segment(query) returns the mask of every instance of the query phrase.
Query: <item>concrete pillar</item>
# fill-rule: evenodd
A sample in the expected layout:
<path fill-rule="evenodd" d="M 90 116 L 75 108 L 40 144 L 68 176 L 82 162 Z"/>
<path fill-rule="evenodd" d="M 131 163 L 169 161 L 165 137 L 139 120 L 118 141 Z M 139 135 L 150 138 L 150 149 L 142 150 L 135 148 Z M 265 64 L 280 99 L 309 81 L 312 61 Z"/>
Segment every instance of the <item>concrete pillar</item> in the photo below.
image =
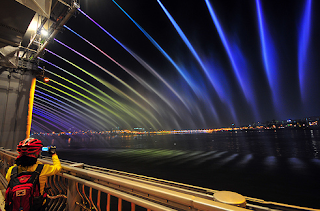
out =
<path fill-rule="evenodd" d="M 27 135 L 28 115 L 28 111 L 31 85 L 36 76 L 29 71 L 25 72 L 21 71 L 14 73 L 10 73 L 2 68 L 0 71 L 0 147 L 8 148 L 15 150 L 17 145 L 21 140 L 25 139 Z"/>

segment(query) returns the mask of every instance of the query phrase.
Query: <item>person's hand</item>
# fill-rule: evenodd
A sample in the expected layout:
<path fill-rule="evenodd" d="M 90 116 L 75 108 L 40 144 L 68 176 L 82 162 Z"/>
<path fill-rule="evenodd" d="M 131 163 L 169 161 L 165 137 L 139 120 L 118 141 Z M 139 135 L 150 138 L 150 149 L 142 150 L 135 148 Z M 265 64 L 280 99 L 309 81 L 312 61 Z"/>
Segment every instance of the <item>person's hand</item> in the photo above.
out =
<path fill-rule="evenodd" d="M 56 146 L 50 146 L 48 150 L 48 153 L 51 155 L 56 154 Z"/>

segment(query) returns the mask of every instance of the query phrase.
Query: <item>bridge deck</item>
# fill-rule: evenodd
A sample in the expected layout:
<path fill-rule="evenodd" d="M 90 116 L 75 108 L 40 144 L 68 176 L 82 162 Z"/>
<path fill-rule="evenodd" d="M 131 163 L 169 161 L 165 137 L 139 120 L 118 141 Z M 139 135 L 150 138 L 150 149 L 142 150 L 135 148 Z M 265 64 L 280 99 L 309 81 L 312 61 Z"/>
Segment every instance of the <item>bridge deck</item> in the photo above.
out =
<path fill-rule="evenodd" d="M 129 202 L 133 205 L 141 206 L 147 209 L 154 210 L 206 210 L 243 211 L 245 210 L 268 211 L 276 209 L 290 211 L 320 211 L 319 209 L 315 209 L 282 204 L 274 202 L 265 202 L 264 200 L 246 197 L 246 209 L 239 207 L 221 203 L 215 201 L 213 195 L 219 191 L 209 189 L 180 183 L 123 172 L 84 164 L 61 160 L 63 171 L 57 175 L 48 179 L 49 186 L 52 187 L 50 195 L 54 197 L 62 196 L 62 199 L 52 198 L 59 200 L 60 205 L 68 205 L 70 210 L 75 210 L 79 206 L 86 209 L 95 209 L 100 206 L 100 194 L 112 195 L 118 199 L 121 207 L 122 200 Z M 2 155 L 1 170 L 1 178 L 2 180 L 7 168 L 13 163 L 16 153 L 4 149 L 0 149 L 0 154 Z M 0 209 L 4 211 L 4 201 L 5 185 L 3 185 L 6 181 L 0 182 Z M 46 163 L 52 163 L 50 158 L 45 158 L 40 161 Z M 95 196 L 93 196 L 93 188 L 97 191 Z M 77 192 L 82 199 L 76 197 Z M 94 198 L 99 200 L 91 200 Z"/>
<path fill-rule="evenodd" d="M 0 181 L 0 211 L 4 211 L 5 200 L 4 199 L 6 189 Z"/>

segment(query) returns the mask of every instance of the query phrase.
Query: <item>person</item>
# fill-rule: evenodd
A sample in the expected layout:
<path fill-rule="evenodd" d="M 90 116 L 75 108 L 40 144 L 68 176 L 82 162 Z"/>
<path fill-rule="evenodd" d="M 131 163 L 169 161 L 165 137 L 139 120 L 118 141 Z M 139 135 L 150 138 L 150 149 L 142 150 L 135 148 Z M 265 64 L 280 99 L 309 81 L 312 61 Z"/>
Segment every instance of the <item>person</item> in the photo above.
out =
<path fill-rule="evenodd" d="M 62 169 L 61 164 L 59 159 L 56 153 L 55 147 L 53 148 L 49 148 L 49 152 L 52 156 L 53 165 L 47 164 L 43 164 L 37 159 L 40 157 L 43 145 L 41 141 L 37 139 L 33 138 L 27 138 L 19 143 L 17 146 L 17 151 L 19 154 L 15 161 L 15 165 L 11 166 L 8 170 L 7 175 L 6 173 L 6 178 L 9 183 L 11 178 L 13 168 L 18 165 L 18 171 L 17 169 L 18 176 L 22 172 L 36 172 L 38 165 L 42 166 L 41 174 L 39 175 L 40 193 L 42 197 L 44 194 L 44 190 L 46 182 L 48 177 L 56 174 Z"/>

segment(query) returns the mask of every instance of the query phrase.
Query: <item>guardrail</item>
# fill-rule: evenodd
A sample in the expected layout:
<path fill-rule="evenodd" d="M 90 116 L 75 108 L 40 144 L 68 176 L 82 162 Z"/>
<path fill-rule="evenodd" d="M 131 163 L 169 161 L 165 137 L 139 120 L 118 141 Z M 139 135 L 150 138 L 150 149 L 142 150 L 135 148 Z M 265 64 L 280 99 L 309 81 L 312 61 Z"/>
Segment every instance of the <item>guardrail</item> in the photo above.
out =
<path fill-rule="evenodd" d="M 177 210 L 214 210 L 235 211 L 258 210 L 315 210 L 317 209 L 304 208 L 270 202 L 266 202 L 262 200 L 246 197 L 244 201 L 249 201 L 253 203 L 238 203 L 236 206 L 215 201 L 214 195 L 219 192 L 214 190 L 178 183 L 108 169 L 94 166 L 90 166 L 80 163 L 75 163 L 67 161 L 62 161 L 62 171 L 58 174 L 48 178 L 48 184 L 49 201 L 46 210 L 52 211 L 61 210 L 94 210 L 98 211 L 105 210 L 158 210 L 162 211 Z M 4 177 L 9 167 L 14 164 L 17 153 L 4 149 L 0 149 L 0 179 L 6 188 L 7 182 Z M 49 158 L 39 159 L 42 163 L 52 164 Z M 272 205 L 272 208 L 262 205 Z"/>

